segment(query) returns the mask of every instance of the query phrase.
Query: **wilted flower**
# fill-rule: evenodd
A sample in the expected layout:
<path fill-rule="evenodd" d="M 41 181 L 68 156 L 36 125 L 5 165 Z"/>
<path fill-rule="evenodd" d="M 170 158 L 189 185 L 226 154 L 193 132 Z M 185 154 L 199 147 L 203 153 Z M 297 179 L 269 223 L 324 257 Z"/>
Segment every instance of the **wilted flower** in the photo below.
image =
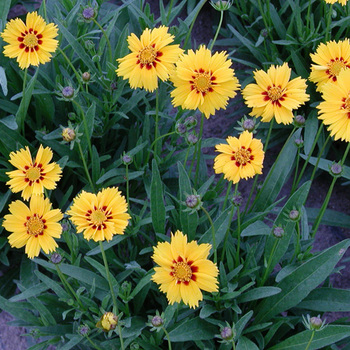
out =
<path fill-rule="evenodd" d="M 69 127 L 65 128 L 64 128 L 62 132 L 62 137 L 64 141 L 70 142 L 74 140 L 76 136 L 74 129 L 68 128 Z"/>
<path fill-rule="evenodd" d="M 111 330 L 115 329 L 118 323 L 118 316 L 111 312 L 105 312 L 104 314 L 98 322 L 97 321 L 96 327 L 102 329 L 107 332 L 108 332 Z"/>
<path fill-rule="evenodd" d="M 191 146 L 196 144 L 198 142 L 198 138 L 197 134 L 193 132 L 194 133 L 188 133 L 186 138 L 187 143 Z"/>

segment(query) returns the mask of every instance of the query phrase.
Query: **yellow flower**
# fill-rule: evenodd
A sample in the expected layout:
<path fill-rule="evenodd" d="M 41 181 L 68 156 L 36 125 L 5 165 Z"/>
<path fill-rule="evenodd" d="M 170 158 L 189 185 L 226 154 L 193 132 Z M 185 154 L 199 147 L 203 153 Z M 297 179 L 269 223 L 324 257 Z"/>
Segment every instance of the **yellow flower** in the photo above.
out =
<path fill-rule="evenodd" d="M 293 122 L 293 115 L 292 110 L 296 109 L 309 100 L 309 96 L 306 92 L 306 80 L 300 77 L 290 80 L 291 70 L 286 62 L 281 66 L 276 66 L 272 65 L 267 72 L 261 70 L 253 72 L 257 84 L 249 84 L 243 89 L 242 94 L 248 107 L 252 108 L 250 115 L 257 117 L 261 116 L 263 122 L 270 122 L 274 116 L 277 123 L 289 124 Z"/>
<path fill-rule="evenodd" d="M 187 54 L 182 55 L 180 59 L 176 64 L 176 69 L 169 79 L 174 83 L 175 89 L 171 92 L 173 107 L 181 106 L 182 108 L 194 110 L 199 109 L 208 118 L 212 115 L 214 115 L 216 110 L 222 109 L 226 109 L 229 98 L 235 97 L 240 86 L 231 65 L 231 60 L 227 59 L 228 55 L 224 52 L 216 52 L 213 56 L 210 50 L 202 45 L 196 52 L 189 50 Z"/>
<path fill-rule="evenodd" d="M 329 125 L 328 130 L 335 140 L 341 139 L 350 142 L 350 70 L 347 69 L 340 72 L 335 82 L 324 84 L 322 90 L 322 96 L 324 100 L 317 107 L 319 110 L 319 114 L 318 118 L 322 120 L 325 125 Z"/>
<path fill-rule="evenodd" d="M 216 151 L 221 152 L 214 160 L 214 169 L 216 174 L 224 173 L 224 178 L 235 183 L 239 182 L 243 178 L 245 179 L 253 177 L 257 174 L 262 174 L 264 155 L 263 146 L 262 142 L 258 139 L 253 138 L 253 134 L 245 130 L 238 138 L 229 136 L 226 140 L 228 144 L 220 144 L 216 146 Z"/>
<path fill-rule="evenodd" d="M 45 188 L 49 190 L 56 188 L 56 182 L 60 179 L 62 170 L 58 164 L 54 162 L 50 163 L 53 153 L 49 147 L 44 148 L 40 144 L 34 163 L 29 148 L 27 147 L 16 152 L 11 152 L 9 162 L 19 170 L 12 171 L 5 173 L 11 178 L 7 183 L 14 194 L 15 193 L 22 191 L 21 195 L 25 201 L 27 200 L 33 195 L 43 194 Z"/>
<path fill-rule="evenodd" d="M 104 314 L 98 322 L 97 321 L 96 327 L 99 328 L 103 329 L 104 331 L 108 332 L 111 330 L 115 329 L 118 323 L 118 316 L 115 315 L 111 312 L 105 312 Z"/>
<path fill-rule="evenodd" d="M 174 69 L 174 64 L 178 59 L 183 50 L 177 45 L 169 45 L 173 42 L 174 36 L 168 33 L 168 27 L 161 26 L 151 30 L 147 28 L 143 32 L 140 39 L 133 33 L 128 37 L 128 42 L 131 53 L 122 58 L 118 59 L 119 66 L 116 71 L 117 75 L 129 80 L 130 88 L 144 88 L 148 91 L 154 91 L 158 86 L 158 78 L 165 82 L 169 77 L 169 73 Z"/>
<path fill-rule="evenodd" d="M 321 91 L 324 84 L 328 82 L 332 82 L 337 81 L 337 77 L 342 70 L 345 69 L 350 68 L 350 43 L 349 38 L 345 40 L 336 42 L 334 41 L 330 41 L 325 44 L 321 43 L 318 47 L 315 54 L 310 55 L 314 63 L 317 63 L 311 65 L 311 72 L 309 80 L 317 84 L 317 91 Z"/>
<path fill-rule="evenodd" d="M 198 245 L 196 241 L 187 242 L 187 236 L 177 230 L 174 235 L 171 235 L 171 243 L 165 242 L 159 243 L 154 249 L 154 253 L 152 258 L 159 267 L 154 267 L 155 273 L 152 277 L 153 281 L 160 285 L 160 290 L 167 294 L 167 298 L 170 304 L 182 301 L 191 307 L 196 307 L 203 298 L 201 290 L 209 292 L 214 292 L 218 291 L 217 281 L 218 271 L 217 267 L 214 263 L 207 259 L 211 246 L 210 244 L 202 244 Z"/>
<path fill-rule="evenodd" d="M 83 232 L 84 238 L 88 240 L 92 239 L 95 241 L 111 240 L 114 234 L 123 234 L 130 218 L 129 214 L 127 212 L 127 204 L 124 198 L 115 186 L 111 188 L 107 188 L 97 193 L 97 195 L 84 191 L 74 198 L 73 204 L 67 213 L 71 216 L 71 220 L 77 227 L 77 233 Z"/>
<path fill-rule="evenodd" d="M 23 202 L 19 200 L 12 202 L 9 206 L 10 214 L 5 215 L 3 225 L 6 230 L 13 233 L 9 235 L 8 239 L 11 247 L 21 248 L 26 245 L 25 252 L 28 256 L 31 259 L 39 255 L 41 249 L 47 254 L 54 251 L 58 246 L 54 238 L 60 238 L 62 230 L 61 226 L 58 222 L 64 217 L 59 209 L 51 209 L 52 206 L 49 200 L 40 195 L 32 197 L 28 206 Z"/>
<path fill-rule="evenodd" d="M 8 22 L 5 29 L 1 35 L 4 41 L 8 43 L 4 48 L 4 55 L 11 58 L 16 58 L 20 68 L 23 69 L 27 68 L 31 65 L 36 66 L 50 61 L 52 56 L 51 53 L 55 51 L 58 45 L 58 41 L 54 39 L 58 34 L 58 30 L 56 25 L 52 23 L 46 24 L 45 20 L 35 12 L 27 13 L 26 22 L 25 24 L 20 18 L 13 19 Z"/>
<path fill-rule="evenodd" d="M 344 6 L 346 5 L 348 0 L 325 0 L 326 3 L 333 4 L 337 2 L 340 4 Z"/>

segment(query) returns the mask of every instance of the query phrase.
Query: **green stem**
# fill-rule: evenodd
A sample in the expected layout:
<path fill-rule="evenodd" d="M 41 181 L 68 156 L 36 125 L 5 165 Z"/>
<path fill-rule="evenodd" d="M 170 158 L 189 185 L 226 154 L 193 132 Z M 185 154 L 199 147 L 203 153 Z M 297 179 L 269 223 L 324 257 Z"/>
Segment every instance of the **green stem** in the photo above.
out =
<path fill-rule="evenodd" d="M 320 151 L 316 162 L 310 179 L 312 183 L 316 172 L 318 168 L 318 165 L 325 149 L 327 144 L 331 137 L 330 134 L 329 134 L 322 147 Z"/>
<path fill-rule="evenodd" d="M 241 233 L 240 217 L 240 213 L 239 206 L 237 206 L 237 240 L 236 257 L 236 267 L 238 267 L 240 262 L 239 259 L 240 251 Z"/>
<path fill-rule="evenodd" d="M 171 13 L 172 8 L 173 6 L 174 0 L 171 0 L 169 7 L 167 16 L 166 20 L 168 25 L 169 25 L 169 20 Z"/>
<path fill-rule="evenodd" d="M 270 266 L 272 262 L 272 259 L 274 255 L 277 245 L 279 238 L 276 237 L 275 240 L 272 250 L 270 254 L 268 262 L 266 268 L 264 272 L 264 274 L 259 284 L 259 287 L 263 286 L 267 279 L 268 275 L 270 271 Z"/>
<path fill-rule="evenodd" d="M 95 18 L 93 20 L 96 25 L 98 26 L 106 40 L 108 48 L 109 58 L 109 62 L 111 63 L 113 62 L 113 58 L 111 45 L 108 37 L 105 31 L 101 25 L 97 22 Z"/>
<path fill-rule="evenodd" d="M 189 154 L 189 152 L 191 147 L 189 144 L 188 146 L 185 157 L 184 164 L 184 169 L 186 169 L 187 162 Z"/>
<path fill-rule="evenodd" d="M 212 50 L 214 45 L 216 41 L 220 30 L 222 25 L 223 19 L 223 15 L 224 11 L 220 11 L 220 18 L 217 30 L 216 31 L 215 35 L 212 42 L 211 43 L 209 47 L 209 50 Z"/>
<path fill-rule="evenodd" d="M 92 191 L 95 192 L 95 188 L 92 181 L 91 177 L 89 173 L 85 159 L 83 153 L 80 143 L 81 142 L 77 142 L 81 158 L 86 175 Z"/>
<path fill-rule="evenodd" d="M 229 224 L 225 234 L 223 248 L 221 256 L 221 260 L 219 261 L 224 261 L 225 253 L 226 252 L 225 247 L 227 246 L 227 242 L 229 234 L 232 221 L 232 220 L 234 213 L 234 209 L 236 208 L 232 203 L 231 212 L 230 210 Z"/>
<path fill-rule="evenodd" d="M 46 21 L 47 22 L 48 22 L 47 13 L 46 4 L 46 0 L 43 0 L 42 3 L 43 10 L 44 14 L 44 18 Z"/>
<path fill-rule="evenodd" d="M 300 254 L 301 250 L 301 245 L 300 243 L 301 239 L 301 235 L 299 221 L 298 222 L 297 220 L 296 225 L 297 241 L 295 255 L 296 253 L 296 257 L 298 260 L 298 255 Z"/>
<path fill-rule="evenodd" d="M 231 340 L 232 344 L 232 349 L 235 350 L 236 350 L 235 343 L 234 339 Z"/>
<path fill-rule="evenodd" d="M 293 193 L 293 189 L 295 188 L 295 184 L 297 179 L 299 166 L 300 160 L 300 149 L 298 146 L 297 155 L 295 171 L 293 179 L 292 190 L 290 194 L 291 196 Z"/>
<path fill-rule="evenodd" d="M 305 349 L 306 350 L 308 350 L 313 340 L 315 334 L 315 330 L 313 330 L 309 341 Z"/>
<path fill-rule="evenodd" d="M 85 337 L 94 348 L 98 350 L 103 350 L 98 346 L 86 335 Z"/>
<path fill-rule="evenodd" d="M 105 268 L 106 274 L 107 279 L 109 284 L 111 294 L 114 308 L 113 313 L 116 315 L 120 314 L 119 313 L 116 299 L 113 286 L 110 275 L 110 273 L 106 256 L 103 246 L 102 241 L 99 241 L 99 243 Z M 124 349 L 124 345 L 122 335 L 121 333 L 120 320 L 118 320 L 118 331 L 120 339 L 121 345 L 121 349 L 125 350 Z"/>
<path fill-rule="evenodd" d="M 325 199 L 318 215 L 312 228 L 311 233 L 311 239 L 315 236 L 322 219 L 325 211 L 328 205 L 334 186 L 337 180 L 337 176 L 334 176 L 331 184 L 328 191 Z M 350 150 L 350 143 L 348 143 L 344 154 L 340 164 L 342 168 L 348 154 Z"/>
<path fill-rule="evenodd" d="M 229 184 L 228 184 L 226 193 L 222 209 L 222 213 L 225 209 L 227 204 L 228 196 L 231 190 L 232 184 L 234 182 L 230 181 L 229 180 Z M 236 191 L 235 189 L 235 193 L 236 195 Z M 237 182 L 236 187 L 238 184 Z"/>
<path fill-rule="evenodd" d="M 310 30 L 310 23 L 311 7 L 311 0 L 309 0 L 307 14 L 306 21 L 306 25 L 307 35 L 309 34 Z"/>
<path fill-rule="evenodd" d="M 332 16 L 332 10 L 333 4 L 330 4 L 329 8 L 328 9 L 327 23 L 326 28 L 325 42 L 329 41 L 330 35 L 330 28 Z"/>
<path fill-rule="evenodd" d="M 80 90 L 83 91 L 83 88 L 82 83 L 80 78 L 80 74 L 78 72 L 75 68 L 71 61 L 62 49 L 58 46 L 58 50 L 61 54 L 66 60 L 69 66 L 70 66 L 74 73 L 76 77 L 78 84 L 79 82 Z"/>
<path fill-rule="evenodd" d="M 194 165 L 195 159 L 195 155 L 197 154 L 198 142 L 197 142 L 194 147 L 195 148 L 193 154 L 190 166 L 190 168 L 188 173 L 191 178 L 192 170 Z"/>
<path fill-rule="evenodd" d="M 79 103 L 74 100 L 73 101 L 73 102 L 78 108 L 82 116 L 84 128 L 84 131 L 88 146 L 91 159 L 92 162 L 93 160 L 93 156 L 91 142 L 89 135 L 88 127 L 86 118 L 85 113 Z"/>
<path fill-rule="evenodd" d="M 248 199 L 243 213 L 243 217 L 245 216 L 249 206 L 251 199 L 256 187 L 259 176 L 258 174 L 257 174 L 254 179 L 254 181 L 248 197 Z M 270 124 L 267 137 L 265 142 L 264 149 L 263 148 L 265 154 L 266 153 L 273 128 L 274 120 L 273 118 L 270 123 Z"/>
<path fill-rule="evenodd" d="M 201 116 L 200 131 L 198 143 L 197 154 L 196 170 L 195 177 L 195 183 L 197 186 L 198 180 L 199 172 L 201 153 L 201 147 L 203 132 L 204 116 L 203 112 Z"/>
<path fill-rule="evenodd" d="M 319 128 L 312 145 L 309 153 L 306 160 L 305 161 L 300 173 L 294 187 L 292 189 L 292 193 L 296 189 L 302 177 L 309 162 L 309 160 L 314 150 L 321 133 L 323 129 L 323 125 L 321 122 Z"/>
<path fill-rule="evenodd" d="M 171 131 L 173 132 L 170 132 L 166 134 L 160 136 L 156 139 L 155 139 L 151 145 L 151 149 L 152 149 L 156 142 L 157 142 L 161 139 L 174 134 L 177 132 L 175 131 Z"/>
<path fill-rule="evenodd" d="M 184 42 L 183 47 L 185 49 L 186 49 L 188 41 L 191 36 L 191 33 L 193 29 L 194 24 L 197 18 L 199 13 L 206 2 L 207 1 L 203 1 L 201 5 L 198 9 L 198 10 L 195 15 L 193 19 L 190 27 Z"/>
<path fill-rule="evenodd" d="M 22 95 L 22 99 L 24 102 L 25 96 L 26 84 L 27 78 L 28 68 L 29 67 L 25 68 L 23 80 Z M 20 127 L 21 134 L 22 132 L 23 137 L 25 137 L 25 117 L 23 116 L 22 115 L 20 123 L 22 125 L 18 126 Z"/>
<path fill-rule="evenodd" d="M 128 164 L 126 164 L 126 176 L 125 174 L 126 178 L 126 198 L 127 202 L 128 210 L 130 210 L 129 199 L 129 183 Z"/>
<path fill-rule="evenodd" d="M 261 0 L 258 0 L 258 4 L 259 8 L 264 24 L 266 30 L 267 30 L 270 40 L 273 41 L 273 38 L 270 32 L 268 24 L 266 19 L 265 12 L 262 6 Z"/>
<path fill-rule="evenodd" d="M 201 207 L 202 211 L 203 210 L 207 217 L 210 223 L 212 230 L 212 239 L 213 243 L 214 259 L 214 263 L 217 263 L 217 256 L 216 243 L 215 232 L 215 228 L 212 220 L 207 210 L 202 206 Z"/>
<path fill-rule="evenodd" d="M 166 330 L 164 326 L 162 328 L 167 338 L 168 342 L 168 350 L 172 350 L 171 342 L 169 334 Z"/>
<path fill-rule="evenodd" d="M 158 132 L 159 114 L 159 92 L 157 88 L 156 93 L 156 102 L 155 119 L 155 141 L 157 142 L 153 142 L 154 144 L 154 157 L 157 158 L 158 154 L 158 141 L 157 143 L 158 136 Z"/>

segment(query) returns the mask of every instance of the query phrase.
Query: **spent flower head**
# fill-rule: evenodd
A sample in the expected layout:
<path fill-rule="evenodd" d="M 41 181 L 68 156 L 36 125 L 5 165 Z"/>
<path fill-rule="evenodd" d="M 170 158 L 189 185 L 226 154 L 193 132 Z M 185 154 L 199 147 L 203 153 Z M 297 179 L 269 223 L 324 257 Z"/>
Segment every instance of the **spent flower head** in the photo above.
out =
<path fill-rule="evenodd" d="M 198 135 L 194 132 L 190 132 L 192 133 L 187 133 L 186 136 L 186 140 L 189 146 L 191 146 L 195 145 L 198 141 Z"/>
<path fill-rule="evenodd" d="M 192 128 L 197 125 L 198 121 L 196 117 L 191 115 L 192 116 L 189 116 L 185 119 L 184 123 L 188 129 Z"/>
<path fill-rule="evenodd" d="M 177 134 L 182 135 L 186 133 L 187 132 L 187 128 L 185 124 L 178 122 L 177 124 L 176 122 L 175 130 Z"/>

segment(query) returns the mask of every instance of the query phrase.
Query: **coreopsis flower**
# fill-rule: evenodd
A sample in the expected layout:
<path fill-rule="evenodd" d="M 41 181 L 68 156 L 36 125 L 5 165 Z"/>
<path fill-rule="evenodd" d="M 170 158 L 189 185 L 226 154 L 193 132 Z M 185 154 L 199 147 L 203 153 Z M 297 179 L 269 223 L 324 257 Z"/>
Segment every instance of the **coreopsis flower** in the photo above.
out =
<path fill-rule="evenodd" d="M 55 39 L 58 34 L 58 29 L 56 25 L 52 23 L 47 24 L 43 18 L 35 12 L 27 13 L 25 24 L 20 18 L 13 19 L 8 22 L 5 29 L 1 34 L 2 39 L 9 44 L 4 47 L 4 55 L 11 58 L 16 58 L 20 68 L 23 69 L 27 68 L 31 65 L 36 66 L 49 62 L 58 45 L 58 41 Z"/>
<path fill-rule="evenodd" d="M 21 195 L 24 200 L 28 200 L 32 195 L 38 195 L 43 194 L 44 188 L 49 190 L 56 189 L 56 182 L 60 179 L 62 171 L 60 166 L 54 162 L 50 163 L 53 153 L 49 147 L 44 148 L 41 144 L 40 146 L 34 161 L 33 161 L 30 150 L 27 146 L 23 149 L 16 152 L 11 152 L 9 162 L 18 169 L 5 173 L 11 178 L 7 183 L 10 187 L 11 191 L 15 193 L 22 191 Z"/>
<path fill-rule="evenodd" d="M 326 3 L 333 4 L 337 2 L 340 4 L 344 6 L 346 5 L 348 0 L 325 0 Z"/>
<path fill-rule="evenodd" d="M 317 84 L 316 91 L 321 91 L 324 84 L 328 82 L 332 82 L 337 81 L 337 77 L 342 70 L 345 69 L 350 68 L 350 39 L 346 39 L 341 41 L 330 41 L 325 44 L 321 43 L 316 50 L 315 54 L 311 54 L 312 61 L 316 64 L 311 64 L 311 71 L 310 75 L 309 80 Z"/>
<path fill-rule="evenodd" d="M 10 247 L 20 248 L 25 246 L 25 252 L 28 256 L 31 259 L 39 255 L 41 249 L 47 254 L 54 251 L 58 246 L 54 238 L 60 238 L 62 230 L 62 226 L 58 222 L 64 217 L 59 209 L 52 209 L 52 206 L 48 198 L 44 199 L 43 195 L 37 195 L 30 199 L 29 207 L 23 202 L 19 200 L 12 202 L 9 206 L 9 210 L 10 214 L 5 215 L 2 226 L 8 231 L 13 233 L 8 236 Z"/>
<path fill-rule="evenodd" d="M 272 65 L 267 71 L 259 70 L 254 72 L 254 77 L 257 84 L 249 84 L 243 89 L 242 94 L 248 107 L 252 108 L 250 115 L 257 117 L 262 117 L 262 122 L 270 122 L 274 117 L 277 123 L 290 124 L 293 122 L 293 115 L 292 110 L 296 109 L 309 100 L 309 96 L 306 92 L 306 80 L 299 77 L 290 80 L 291 70 L 286 62 L 281 66 L 276 66 Z"/>
<path fill-rule="evenodd" d="M 70 220 L 76 225 L 77 233 L 83 232 L 84 238 L 88 240 L 92 239 L 95 241 L 111 240 L 114 234 L 123 234 L 130 218 L 130 216 L 127 212 L 127 204 L 125 198 L 116 187 L 103 189 L 96 194 L 83 191 L 73 199 L 73 204 L 67 213 L 71 216 Z"/>
<path fill-rule="evenodd" d="M 174 36 L 167 32 L 169 27 L 161 26 L 151 30 L 147 28 L 143 32 L 139 39 L 133 32 L 127 39 L 131 53 L 122 58 L 118 59 L 119 66 L 116 71 L 117 75 L 129 80 L 130 88 L 143 88 L 151 92 L 158 88 L 158 78 L 165 82 L 169 77 L 169 73 L 174 69 L 174 63 L 178 60 L 180 55 L 183 51 L 178 45 L 171 44 L 174 40 Z"/>
<path fill-rule="evenodd" d="M 211 51 L 202 45 L 197 51 L 189 50 L 187 54 L 183 54 L 180 59 L 176 64 L 176 68 L 170 78 L 174 85 L 175 89 L 171 92 L 172 100 L 174 107 L 180 106 L 185 109 L 196 110 L 197 108 L 208 118 L 212 115 L 214 115 L 216 110 L 222 109 L 226 109 L 229 98 L 235 97 L 240 86 L 238 80 L 235 75 L 234 69 L 230 68 L 232 63 L 225 52 L 217 52 L 212 55 Z"/>
<path fill-rule="evenodd" d="M 350 143 L 350 70 L 347 69 L 340 72 L 335 82 L 323 84 L 322 93 L 323 100 L 317 107 L 319 110 L 318 114 L 319 114 L 318 118 L 321 119 L 324 124 L 328 126 L 327 130 L 330 131 L 330 135 L 334 136 L 334 140 L 344 140 Z"/>
<path fill-rule="evenodd" d="M 239 182 L 243 178 L 245 179 L 253 177 L 257 174 L 262 174 L 264 155 L 263 146 L 262 142 L 258 139 L 253 138 L 253 134 L 245 130 L 238 138 L 230 136 L 226 139 L 227 144 L 222 144 L 216 145 L 216 151 L 221 152 L 214 160 L 214 169 L 216 174 L 224 173 L 224 178 L 235 183 Z"/>
<path fill-rule="evenodd" d="M 158 243 L 154 250 L 152 258 L 159 266 L 154 268 L 155 273 L 152 277 L 153 281 L 160 285 L 160 290 L 165 293 L 170 304 L 182 301 L 192 308 L 196 307 L 203 298 L 201 290 L 209 292 L 214 292 L 218 291 L 218 280 L 217 282 L 218 270 L 216 264 L 207 259 L 211 246 L 210 244 L 199 244 L 195 241 L 187 242 L 187 236 L 177 230 L 171 237 L 171 243 L 165 242 Z"/>

